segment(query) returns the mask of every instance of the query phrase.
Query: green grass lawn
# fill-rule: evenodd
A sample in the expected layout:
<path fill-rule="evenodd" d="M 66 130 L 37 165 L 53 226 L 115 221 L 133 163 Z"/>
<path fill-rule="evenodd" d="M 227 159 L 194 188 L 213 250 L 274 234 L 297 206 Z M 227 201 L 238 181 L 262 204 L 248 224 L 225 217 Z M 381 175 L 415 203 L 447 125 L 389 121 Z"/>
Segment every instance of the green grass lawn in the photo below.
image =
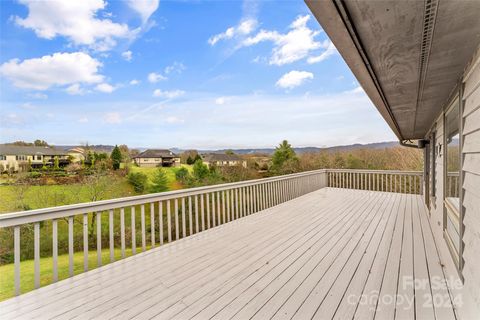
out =
<path fill-rule="evenodd" d="M 0 265 L 0 301 L 13 297 L 15 295 L 14 284 L 14 264 Z M 21 293 L 25 293 L 34 289 L 34 260 L 21 261 L 20 272 L 21 276 L 20 280 L 21 286 Z M 40 259 L 40 285 L 44 286 L 52 283 L 53 275 L 52 276 L 53 262 L 51 257 Z M 58 276 L 59 280 L 68 278 L 69 268 L 69 261 L 68 254 L 58 256 Z M 79 274 L 83 272 L 83 252 L 76 252 L 74 255 L 74 275 Z M 89 251 L 89 270 L 97 268 L 97 251 Z M 110 254 L 107 248 L 102 251 L 102 265 L 110 263 Z M 115 259 L 120 261 L 121 255 L 121 249 L 115 249 Z M 126 248 L 125 253 L 127 257 L 132 255 L 132 248 Z M 141 252 L 142 248 L 138 247 L 137 252 Z M 150 248 L 147 245 L 147 250 Z"/>
<path fill-rule="evenodd" d="M 0 186 L 0 213 L 19 211 L 22 205 L 27 205 L 31 209 L 36 209 L 55 206 L 86 202 L 90 202 L 89 195 L 89 191 L 87 186 L 80 184 L 73 184 L 69 185 L 54 185 L 30 186 L 26 189 L 15 185 L 6 185 Z M 104 196 L 104 199 L 109 199 L 136 195 L 133 189 L 126 179 L 114 182 L 114 186 L 109 187 Z"/>

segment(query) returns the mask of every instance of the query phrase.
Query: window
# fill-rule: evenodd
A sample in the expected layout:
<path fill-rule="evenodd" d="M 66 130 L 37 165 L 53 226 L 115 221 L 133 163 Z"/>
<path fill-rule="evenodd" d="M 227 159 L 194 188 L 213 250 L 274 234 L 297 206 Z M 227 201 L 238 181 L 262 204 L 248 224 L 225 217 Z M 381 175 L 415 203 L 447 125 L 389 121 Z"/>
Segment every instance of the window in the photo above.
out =
<path fill-rule="evenodd" d="M 17 155 L 16 158 L 17 161 L 26 161 L 27 159 L 28 158 L 24 155 Z"/>
<path fill-rule="evenodd" d="M 6 156 L 4 155 L 0 155 L 0 160 L 6 160 Z"/>
<path fill-rule="evenodd" d="M 460 124 L 460 108 L 459 99 L 457 98 L 447 112 L 445 118 L 445 172 L 444 176 L 445 180 L 445 193 L 444 228 L 446 232 L 447 241 L 458 262 L 458 257 L 460 242 L 460 200 L 459 198 L 461 185 L 459 180 L 460 172 L 460 138 L 459 134 Z"/>
<path fill-rule="evenodd" d="M 37 155 L 36 158 L 37 160 L 41 160 L 41 155 Z"/>

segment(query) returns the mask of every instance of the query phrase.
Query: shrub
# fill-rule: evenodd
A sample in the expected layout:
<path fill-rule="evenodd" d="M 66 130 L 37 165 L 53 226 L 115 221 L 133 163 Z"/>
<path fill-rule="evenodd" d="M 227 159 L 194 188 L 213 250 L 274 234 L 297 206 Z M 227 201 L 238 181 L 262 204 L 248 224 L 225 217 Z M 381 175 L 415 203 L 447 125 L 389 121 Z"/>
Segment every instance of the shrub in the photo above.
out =
<path fill-rule="evenodd" d="M 185 182 L 189 175 L 189 171 L 184 167 L 182 167 L 177 170 L 176 169 L 175 176 L 177 181 Z"/>
<path fill-rule="evenodd" d="M 117 170 L 121 167 L 120 166 L 122 159 L 122 154 L 118 146 L 116 145 L 112 151 L 110 158 L 111 158 L 113 170 Z"/>
<path fill-rule="evenodd" d="M 135 173 L 133 172 L 128 175 L 128 181 L 133 187 L 136 193 L 142 193 L 145 191 L 147 183 L 147 179 L 148 179 L 146 175 L 140 172 Z"/>
<path fill-rule="evenodd" d="M 37 171 L 33 171 L 29 173 L 29 178 L 35 179 L 38 178 L 39 178 L 43 175 L 39 172 Z"/>
<path fill-rule="evenodd" d="M 168 180 L 167 176 L 165 172 L 162 168 L 158 168 L 152 180 L 152 185 L 150 188 L 150 192 L 154 193 L 163 192 L 168 190 Z"/>

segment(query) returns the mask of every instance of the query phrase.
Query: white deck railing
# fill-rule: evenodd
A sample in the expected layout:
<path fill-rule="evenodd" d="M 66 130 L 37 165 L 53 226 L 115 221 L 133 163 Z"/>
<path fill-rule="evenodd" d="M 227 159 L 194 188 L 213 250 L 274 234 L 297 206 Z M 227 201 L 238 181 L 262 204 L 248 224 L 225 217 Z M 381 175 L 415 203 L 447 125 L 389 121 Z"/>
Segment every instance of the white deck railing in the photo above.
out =
<path fill-rule="evenodd" d="M 40 231 L 51 232 L 51 252 L 53 260 L 52 276 L 53 282 L 58 282 L 59 228 L 66 230 L 68 234 L 69 277 L 74 276 L 74 249 L 80 247 L 83 252 L 83 272 L 89 270 L 89 247 L 97 248 L 97 267 L 102 265 L 102 250 L 106 241 L 106 237 L 102 240 L 102 223 L 108 224 L 108 245 L 110 262 L 115 261 L 115 248 L 119 247 L 121 251 L 121 258 L 125 258 L 127 244 L 131 247 L 132 255 L 137 251 L 137 230 L 140 226 L 139 240 L 143 251 L 165 242 L 171 242 L 257 212 L 327 186 L 326 169 L 255 180 L 217 185 L 153 194 L 42 209 L 4 214 L 0 214 L 0 231 L 4 228 L 13 228 L 14 274 L 15 295 L 21 294 L 20 286 L 21 234 L 31 236 L 33 224 L 34 288 L 40 287 Z M 81 238 L 74 237 L 75 221 L 80 227 Z M 130 212 L 130 229 L 126 223 L 126 217 Z M 150 227 L 146 221 L 146 215 L 150 217 Z M 138 214 L 141 218 L 138 226 Z M 150 233 L 148 237 L 148 226 Z"/>
<path fill-rule="evenodd" d="M 375 170 L 363 170 L 341 169 L 327 169 L 328 181 L 328 186 L 331 187 L 376 191 L 401 193 L 418 194 L 423 194 L 423 173 L 419 171 L 397 171 Z"/>

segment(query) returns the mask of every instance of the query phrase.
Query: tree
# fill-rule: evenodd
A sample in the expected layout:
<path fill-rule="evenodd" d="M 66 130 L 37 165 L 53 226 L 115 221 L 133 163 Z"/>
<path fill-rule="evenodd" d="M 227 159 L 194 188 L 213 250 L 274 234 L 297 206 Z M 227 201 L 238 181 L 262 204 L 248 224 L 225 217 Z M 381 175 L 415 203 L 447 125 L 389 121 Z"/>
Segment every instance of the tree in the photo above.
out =
<path fill-rule="evenodd" d="M 128 181 L 133 187 L 136 193 L 143 193 L 145 190 L 148 177 L 144 174 L 140 172 L 130 172 L 128 176 Z"/>
<path fill-rule="evenodd" d="M 54 171 L 56 171 L 60 170 L 59 161 L 59 160 L 58 156 L 55 156 L 54 161 Z"/>
<path fill-rule="evenodd" d="M 34 146 L 49 147 L 49 145 L 46 141 L 38 139 L 36 139 L 33 144 Z"/>
<path fill-rule="evenodd" d="M 158 168 L 154 175 L 152 180 L 152 184 L 150 188 L 150 192 L 154 193 L 163 192 L 168 190 L 168 178 L 163 168 Z"/>
<path fill-rule="evenodd" d="M 288 166 L 288 171 L 290 172 L 295 169 L 295 165 L 298 161 L 298 159 L 295 152 L 287 140 L 283 140 L 275 150 L 272 159 L 272 171 L 284 173 Z"/>
<path fill-rule="evenodd" d="M 194 164 L 194 160 L 191 156 L 187 156 L 189 157 L 186 159 L 186 164 L 190 165 Z"/>
<path fill-rule="evenodd" d="M 176 180 L 182 182 L 182 183 L 186 181 L 189 175 L 189 171 L 184 167 L 180 167 L 175 173 Z"/>
<path fill-rule="evenodd" d="M 201 161 L 202 161 L 202 157 L 198 154 L 197 153 L 194 159 L 194 163 L 200 160 Z"/>
<path fill-rule="evenodd" d="M 121 167 L 120 166 L 122 159 L 122 154 L 119 147 L 116 145 L 112 151 L 110 158 L 111 158 L 112 162 L 113 170 L 117 170 Z"/>
<path fill-rule="evenodd" d="M 193 177 L 198 181 L 200 181 L 208 177 L 209 171 L 208 166 L 205 165 L 201 159 L 197 160 L 196 160 L 193 166 Z"/>

